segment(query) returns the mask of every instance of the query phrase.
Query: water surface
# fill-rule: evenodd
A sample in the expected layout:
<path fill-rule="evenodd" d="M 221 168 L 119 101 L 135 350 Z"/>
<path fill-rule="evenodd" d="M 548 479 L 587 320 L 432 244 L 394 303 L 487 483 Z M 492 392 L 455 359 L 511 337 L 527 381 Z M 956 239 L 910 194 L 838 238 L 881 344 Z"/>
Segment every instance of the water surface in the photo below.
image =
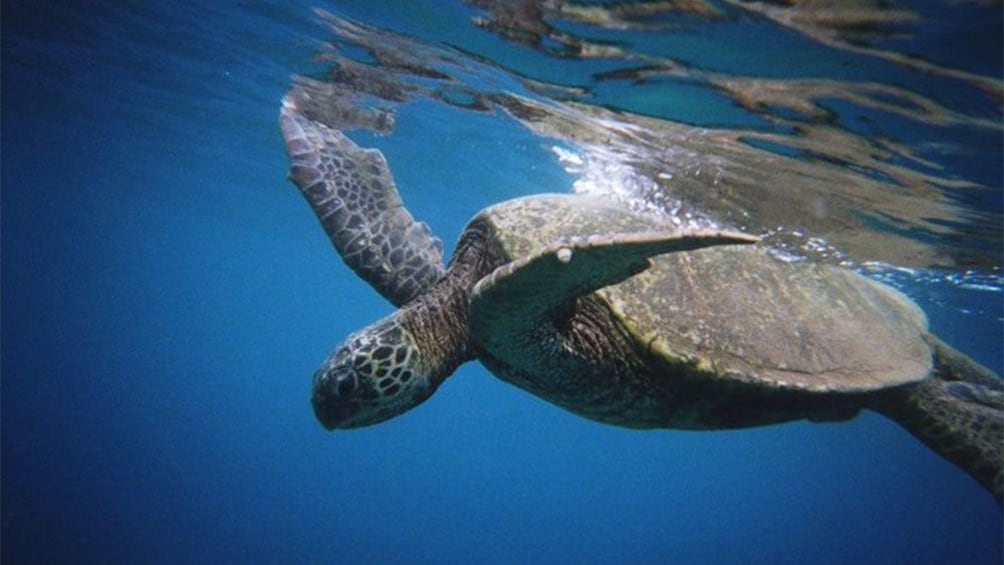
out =
<path fill-rule="evenodd" d="M 973 481 L 876 414 L 833 426 L 801 423 L 735 432 L 629 431 L 585 421 L 499 382 L 476 364 L 465 365 L 426 405 L 373 429 L 328 434 L 314 420 L 307 400 L 311 372 L 340 338 L 391 309 L 341 263 L 285 174 L 287 165 L 276 122 L 280 100 L 292 84 L 344 83 L 349 69 L 367 68 L 405 91 L 399 97 L 350 88 L 352 100 L 392 116 L 393 128 L 352 127 L 354 140 L 385 152 L 408 207 L 451 246 L 469 217 L 488 203 L 542 191 L 598 191 L 683 223 L 727 225 L 765 234 L 790 259 L 844 263 L 900 287 L 926 310 L 935 332 L 998 372 L 1002 369 L 1000 4 L 926 1 L 882 10 L 862 2 L 852 22 L 787 11 L 779 2 L 673 2 L 610 11 L 562 3 L 511 13 L 513 2 L 330 2 L 6 3 L 3 16 L 2 241 L 2 554 L 5 562 L 645 562 L 1001 562 L 1001 511 Z"/>

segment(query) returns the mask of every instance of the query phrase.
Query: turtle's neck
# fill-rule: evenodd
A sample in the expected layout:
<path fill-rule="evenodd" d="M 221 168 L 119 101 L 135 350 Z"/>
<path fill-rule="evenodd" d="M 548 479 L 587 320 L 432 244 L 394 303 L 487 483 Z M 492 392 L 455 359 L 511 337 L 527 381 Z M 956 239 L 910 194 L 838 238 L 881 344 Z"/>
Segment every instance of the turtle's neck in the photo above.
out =
<path fill-rule="evenodd" d="M 474 286 L 479 280 L 506 260 L 484 221 L 474 220 L 464 231 L 453 254 L 446 274 L 425 293 L 402 307 L 397 313 L 398 321 L 413 337 L 421 353 L 421 362 L 430 377 L 438 384 L 455 371 L 459 365 L 476 357 L 476 349 L 471 340 L 467 319 L 470 294 Z"/>

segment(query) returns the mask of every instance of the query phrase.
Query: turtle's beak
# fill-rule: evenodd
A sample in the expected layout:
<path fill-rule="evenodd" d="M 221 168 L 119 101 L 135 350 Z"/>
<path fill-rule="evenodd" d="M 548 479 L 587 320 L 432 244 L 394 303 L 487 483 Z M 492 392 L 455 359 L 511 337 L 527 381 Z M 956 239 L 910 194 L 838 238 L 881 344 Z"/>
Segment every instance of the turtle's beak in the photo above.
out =
<path fill-rule="evenodd" d="M 315 390 L 315 394 L 311 397 L 315 415 L 324 428 L 330 431 L 341 427 L 345 427 L 344 424 L 352 419 L 353 415 L 357 412 L 357 406 L 353 402 L 340 403 L 327 401 L 318 395 Z"/>

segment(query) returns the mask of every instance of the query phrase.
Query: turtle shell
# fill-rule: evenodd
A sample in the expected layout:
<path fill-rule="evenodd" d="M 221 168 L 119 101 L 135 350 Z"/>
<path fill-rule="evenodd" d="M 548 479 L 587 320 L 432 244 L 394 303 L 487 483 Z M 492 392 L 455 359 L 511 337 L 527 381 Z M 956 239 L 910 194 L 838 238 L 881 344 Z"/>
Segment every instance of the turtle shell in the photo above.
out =
<path fill-rule="evenodd" d="M 725 246 L 653 257 L 651 268 L 623 282 L 599 290 L 596 294 L 644 351 L 669 364 L 708 378 L 733 380 L 768 388 L 824 392 L 865 392 L 922 380 L 929 374 L 932 363 L 925 315 L 911 300 L 893 288 L 864 277 L 849 269 L 803 261 L 783 261 L 757 246 Z M 502 203 L 483 212 L 496 239 L 510 259 L 522 258 L 561 237 L 619 232 L 626 233 L 661 229 L 680 231 L 672 224 L 654 216 L 633 213 L 609 201 L 580 195 L 541 195 Z"/>

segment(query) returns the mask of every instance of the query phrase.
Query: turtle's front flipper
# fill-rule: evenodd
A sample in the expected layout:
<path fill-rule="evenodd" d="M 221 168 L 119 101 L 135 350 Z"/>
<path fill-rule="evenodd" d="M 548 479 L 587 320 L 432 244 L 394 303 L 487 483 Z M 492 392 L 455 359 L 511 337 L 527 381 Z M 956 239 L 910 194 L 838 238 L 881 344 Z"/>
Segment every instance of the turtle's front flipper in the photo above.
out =
<path fill-rule="evenodd" d="M 878 410 L 898 423 L 933 450 L 964 470 L 990 491 L 1000 504 L 1004 501 L 1004 381 L 959 351 L 932 337 L 932 346 L 935 356 L 935 376 L 919 383 L 890 391 L 884 395 Z"/>
<path fill-rule="evenodd" d="M 299 188 L 311 206 L 325 231 L 344 260 L 355 272 L 395 305 L 400 306 L 423 292 L 443 275 L 441 240 L 432 236 L 427 225 L 416 221 L 404 207 L 384 157 L 378 150 L 360 148 L 339 132 L 301 116 L 291 101 L 286 100 L 280 114 L 280 124 L 291 163 L 290 178 Z"/>
<path fill-rule="evenodd" d="M 577 298 L 637 274 L 649 267 L 649 257 L 665 253 L 691 250 L 718 245 L 755 243 L 758 238 L 735 232 L 701 230 L 682 233 L 646 232 L 572 238 L 554 243 L 533 255 L 501 266 L 476 284 L 471 298 L 469 321 L 474 338 L 493 355 L 507 359 L 525 357 L 521 352 L 491 351 L 495 348 L 521 348 L 520 343 L 528 336 L 539 335 L 539 326 L 555 321 L 554 317 L 568 313 Z"/>

